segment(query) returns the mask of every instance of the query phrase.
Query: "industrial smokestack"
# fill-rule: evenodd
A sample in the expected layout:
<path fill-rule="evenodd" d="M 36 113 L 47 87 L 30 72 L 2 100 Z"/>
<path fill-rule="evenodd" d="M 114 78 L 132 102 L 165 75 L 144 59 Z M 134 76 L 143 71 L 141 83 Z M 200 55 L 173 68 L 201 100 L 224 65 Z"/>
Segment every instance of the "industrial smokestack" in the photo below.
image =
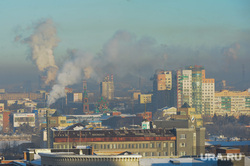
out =
<path fill-rule="evenodd" d="M 113 74 L 111 74 L 111 80 L 113 83 Z"/>
<path fill-rule="evenodd" d="M 143 76 L 141 77 L 151 76 L 147 74 L 153 70 L 164 67 L 166 60 L 166 47 L 158 46 L 155 40 L 148 37 L 144 37 L 138 40 L 135 35 L 125 31 L 117 31 L 110 40 L 107 41 L 104 45 L 101 53 L 95 56 L 91 54 L 74 50 L 69 52 L 71 55 L 71 59 L 64 64 L 63 68 L 57 76 L 56 85 L 52 87 L 52 90 L 49 95 L 48 104 L 49 105 L 53 103 L 58 99 L 65 96 L 64 88 L 67 86 L 72 85 L 79 82 L 83 79 L 93 78 L 97 80 L 98 82 L 102 80 L 103 76 L 107 73 L 119 74 L 120 77 L 123 77 L 129 74 L 136 76 Z"/>
<path fill-rule="evenodd" d="M 87 73 L 85 69 L 86 69 L 87 65 L 91 64 L 91 62 L 90 58 L 93 57 L 91 54 L 86 53 L 82 54 L 85 56 L 78 55 L 78 53 L 77 51 L 73 57 L 72 55 L 70 60 L 66 61 L 62 69 L 58 75 L 57 76 L 56 84 L 52 87 L 52 91 L 50 93 L 48 97 L 48 101 L 47 102 L 48 106 L 49 106 L 54 103 L 60 98 L 65 97 L 66 95 L 65 91 L 65 87 L 75 84 L 81 81 L 83 79 L 81 78 L 87 79 L 91 75 L 92 69 L 87 71 Z"/>

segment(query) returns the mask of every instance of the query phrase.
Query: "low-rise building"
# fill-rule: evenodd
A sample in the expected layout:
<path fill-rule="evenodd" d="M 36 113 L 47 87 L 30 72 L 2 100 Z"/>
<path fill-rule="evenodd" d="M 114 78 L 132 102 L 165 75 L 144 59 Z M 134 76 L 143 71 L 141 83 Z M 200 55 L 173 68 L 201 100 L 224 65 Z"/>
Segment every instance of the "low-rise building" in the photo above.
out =
<path fill-rule="evenodd" d="M 65 149 L 80 145 L 88 145 L 92 146 L 95 152 L 104 152 L 125 151 L 129 151 L 135 154 L 139 154 L 144 157 L 149 156 L 175 156 L 198 155 L 205 152 L 205 128 L 187 128 L 185 129 L 143 129 L 111 130 L 107 129 L 103 130 L 53 130 L 50 137 L 51 143 L 51 147 L 61 149 Z"/>
<path fill-rule="evenodd" d="M 241 115 L 250 115 L 250 93 L 248 90 L 242 91 L 235 91 L 223 90 L 219 92 L 215 92 L 214 107 L 214 113 L 222 115 L 227 115 L 225 114 L 232 115 L 238 117 Z"/>

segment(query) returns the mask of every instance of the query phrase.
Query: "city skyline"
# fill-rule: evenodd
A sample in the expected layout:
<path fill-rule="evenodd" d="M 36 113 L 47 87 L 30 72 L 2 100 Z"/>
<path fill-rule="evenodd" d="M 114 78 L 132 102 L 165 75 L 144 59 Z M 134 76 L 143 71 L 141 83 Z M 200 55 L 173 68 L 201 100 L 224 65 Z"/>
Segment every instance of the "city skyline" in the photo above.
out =
<path fill-rule="evenodd" d="M 249 31 L 250 33 L 250 3 L 244 0 L 238 1 L 212 1 L 202 2 L 194 0 L 192 1 L 159 1 L 156 3 L 152 1 L 83 1 L 54 1 L 50 3 L 47 1 L 16 1 L 1 1 L 0 4 L 1 19 L 3 22 L 1 29 L 1 48 L 0 77 L 5 78 L 0 80 L 0 87 L 11 84 L 22 83 L 27 80 L 37 81 L 39 74 L 37 68 L 28 57 L 30 49 L 27 45 L 20 42 L 15 42 L 16 36 L 24 39 L 28 38 L 33 32 L 36 25 L 42 20 L 51 20 L 56 29 L 56 34 L 59 40 L 53 49 L 53 53 L 60 72 L 64 63 L 64 60 L 68 58 L 71 50 L 79 50 L 79 52 L 90 52 L 94 57 L 105 54 L 106 46 L 116 39 L 117 35 L 122 34 L 131 38 L 127 41 L 136 51 L 129 52 L 132 55 L 127 55 L 128 52 L 122 52 L 124 50 L 118 50 L 118 53 L 128 58 L 119 57 L 114 60 L 113 56 L 107 55 L 108 63 L 121 64 L 125 61 L 128 65 L 121 68 L 121 70 L 130 69 L 127 73 L 144 74 L 143 76 L 149 79 L 149 75 L 153 75 L 154 71 L 158 69 L 166 69 L 170 70 L 195 64 L 205 66 L 208 76 L 218 79 L 216 81 L 226 80 L 235 84 L 245 80 L 247 85 L 250 81 L 248 74 L 250 70 L 248 64 L 250 60 Z M 149 64 L 154 59 L 153 57 L 159 54 L 165 55 L 163 62 L 161 58 Z M 141 54 L 152 51 L 152 55 L 145 56 L 136 54 Z M 150 68 L 145 73 L 137 71 L 145 69 L 145 65 Z M 145 50 L 138 49 L 141 45 L 150 48 Z M 121 44 L 125 38 L 119 38 L 118 43 Z M 142 68 L 132 68 L 137 65 Z"/>

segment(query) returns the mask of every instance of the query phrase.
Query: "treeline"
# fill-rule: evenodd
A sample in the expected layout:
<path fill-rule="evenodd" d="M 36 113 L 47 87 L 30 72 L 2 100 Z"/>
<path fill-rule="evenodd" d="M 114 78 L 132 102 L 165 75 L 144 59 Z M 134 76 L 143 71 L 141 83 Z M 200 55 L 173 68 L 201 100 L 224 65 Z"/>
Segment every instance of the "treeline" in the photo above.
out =
<path fill-rule="evenodd" d="M 226 137 L 237 137 L 243 139 L 250 139 L 250 128 L 247 127 L 245 127 L 250 125 L 250 117 L 245 115 L 240 116 L 238 119 L 233 116 L 229 116 L 227 115 L 225 116 L 217 115 L 215 113 L 214 117 L 210 118 L 211 117 L 204 117 L 204 122 L 206 129 L 206 136 L 208 139 L 209 135 L 223 135 Z M 212 123 L 206 124 L 208 123 L 206 122 L 214 122 Z"/>

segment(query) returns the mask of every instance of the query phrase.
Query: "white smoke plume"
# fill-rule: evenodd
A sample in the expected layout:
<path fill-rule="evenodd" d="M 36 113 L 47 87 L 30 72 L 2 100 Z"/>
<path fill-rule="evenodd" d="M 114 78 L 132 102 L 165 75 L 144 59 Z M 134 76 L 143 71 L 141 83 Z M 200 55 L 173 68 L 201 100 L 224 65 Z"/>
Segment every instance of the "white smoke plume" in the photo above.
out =
<path fill-rule="evenodd" d="M 74 50 L 70 52 L 71 56 L 70 59 L 65 62 L 62 69 L 57 76 L 56 84 L 52 87 L 52 91 L 50 92 L 47 103 L 49 107 L 52 103 L 55 103 L 57 99 L 61 98 L 66 96 L 65 91 L 65 87 L 76 84 L 84 78 L 84 79 L 88 79 L 90 76 L 92 72 L 91 64 L 93 56 L 94 55 L 92 55 L 88 53 L 82 53 Z"/>
<path fill-rule="evenodd" d="M 22 43 L 27 44 L 30 48 L 30 55 L 29 57 L 32 61 L 37 67 L 39 71 L 44 72 L 46 73 L 47 79 L 45 80 L 45 84 L 48 84 L 55 79 L 58 68 L 55 62 L 53 51 L 59 41 L 58 36 L 57 38 L 56 28 L 52 20 L 50 19 L 46 19 L 40 21 L 33 26 L 34 30 L 32 34 L 28 37 L 23 39 L 21 39 L 21 35 L 17 36 L 14 41 L 16 41 L 20 40 Z"/>
<path fill-rule="evenodd" d="M 230 46 L 226 48 L 224 48 L 223 53 L 223 55 L 229 58 L 233 58 L 235 61 L 238 57 L 238 55 L 237 55 L 240 48 L 240 44 L 236 43 L 235 43 Z"/>
<path fill-rule="evenodd" d="M 63 68 L 59 73 L 57 77 L 57 84 L 53 87 L 51 92 L 50 92 L 47 104 L 49 106 L 54 103 L 58 99 L 66 95 L 64 90 L 66 86 L 72 85 L 77 83 L 83 79 L 86 79 L 91 77 L 96 79 L 96 80 L 100 81 L 103 76 L 110 73 L 118 75 L 122 77 L 128 74 L 145 77 L 146 76 L 150 76 L 154 70 L 165 67 L 166 58 L 167 58 L 166 50 L 166 46 L 158 45 L 154 39 L 148 37 L 144 37 L 140 39 L 137 39 L 136 36 L 126 31 L 117 31 L 109 41 L 105 43 L 101 52 L 101 53 L 95 56 L 92 54 L 82 52 L 73 50 L 69 52 L 71 58 L 64 64 Z"/>

